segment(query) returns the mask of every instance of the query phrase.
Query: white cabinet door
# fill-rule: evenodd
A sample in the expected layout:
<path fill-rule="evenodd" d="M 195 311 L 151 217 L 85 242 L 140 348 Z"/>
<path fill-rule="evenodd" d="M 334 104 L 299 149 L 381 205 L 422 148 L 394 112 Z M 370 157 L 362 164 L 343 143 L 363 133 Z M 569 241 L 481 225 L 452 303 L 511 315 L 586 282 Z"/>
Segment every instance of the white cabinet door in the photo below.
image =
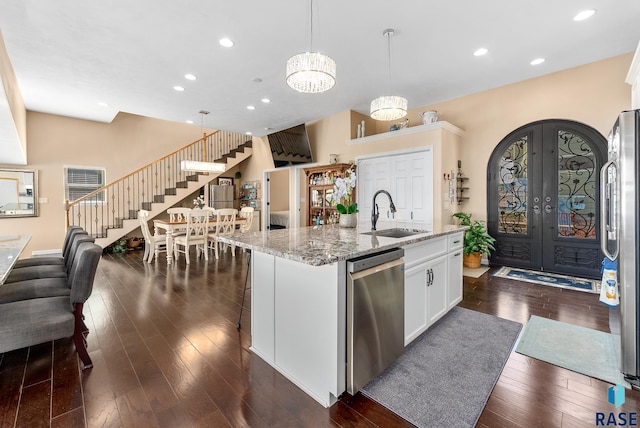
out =
<path fill-rule="evenodd" d="M 462 261 L 463 255 L 462 247 L 449 254 L 448 265 L 448 309 L 450 309 L 462 301 L 463 295 L 463 265 Z"/>
<path fill-rule="evenodd" d="M 405 270 L 405 346 L 407 345 L 427 329 L 427 312 L 426 308 L 427 300 L 427 263 L 421 263 Z"/>
<path fill-rule="evenodd" d="M 429 261 L 426 266 L 427 270 L 427 322 L 428 327 L 444 315 L 448 310 L 447 292 L 448 272 L 447 266 L 448 256 L 445 255 Z"/>
<path fill-rule="evenodd" d="M 369 158 L 359 161 L 357 168 L 357 201 L 359 213 L 358 220 L 361 224 L 370 224 L 372 209 L 372 201 L 374 193 L 378 190 L 386 190 L 391 192 L 390 185 L 390 157 L 383 157 Z M 384 194 L 378 198 L 378 203 L 380 214 L 380 220 L 386 218 L 387 207 L 389 206 L 388 199 Z"/>
<path fill-rule="evenodd" d="M 391 192 L 397 211 L 395 216 L 399 227 L 408 227 L 425 228 L 432 224 L 433 216 L 433 158 L 431 148 L 424 151 L 391 156 Z"/>

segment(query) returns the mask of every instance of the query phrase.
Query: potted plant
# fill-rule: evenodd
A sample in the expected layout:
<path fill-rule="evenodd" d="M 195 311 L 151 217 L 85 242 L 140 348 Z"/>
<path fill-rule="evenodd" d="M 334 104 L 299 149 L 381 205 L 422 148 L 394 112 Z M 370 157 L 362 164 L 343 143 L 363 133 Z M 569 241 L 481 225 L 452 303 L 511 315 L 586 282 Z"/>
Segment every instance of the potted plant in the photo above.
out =
<path fill-rule="evenodd" d="M 477 220 L 472 223 L 470 214 L 459 212 L 452 215 L 460 220 L 460 225 L 469 227 L 464 233 L 463 253 L 464 251 L 463 261 L 463 265 L 470 268 L 476 268 L 480 267 L 481 258 L 483 254 L 489 255 L 491 251 L 495 250 L 494 244 L 495 239 L 489 235 L 487 229 L 481 222 Z"/>
<path fill-rule="evenodd" d="M 327 199 L 334 204 L 337 210 L 340 215 L 339 224 L 342 227 L 352 228 L 357 226 L 357 214 L 358 210 L 357 205 L 354 201 L 355 197 L 353 190 L 355 189 L 357 179 L 353 164 L 349 169 L 345 170 L 344 177 L 339 177 L 334 181 L 333 193 L 328 195 Z"/>
<path fill-rule="evenodd" d="M 128 250 L 127 238 L 123 237 L 114 243 L 111 247 L 112 253 L 117 254 L 123 254 L 127 252 Z"/>

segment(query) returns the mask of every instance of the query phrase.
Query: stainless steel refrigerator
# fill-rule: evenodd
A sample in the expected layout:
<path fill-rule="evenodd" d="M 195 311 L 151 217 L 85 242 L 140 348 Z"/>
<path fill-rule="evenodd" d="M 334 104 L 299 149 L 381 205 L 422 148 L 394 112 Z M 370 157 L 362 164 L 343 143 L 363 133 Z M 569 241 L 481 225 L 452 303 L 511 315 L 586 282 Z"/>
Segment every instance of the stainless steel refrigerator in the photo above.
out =
<path fill-rule="evenodd" d="M 622 111 L 608 136 L 608 161 L 601 169 L 601 187 L 602 205 L 601 209 L 602 233 L 601 243 L 604 254 L 612 260 L 618 259 L 618 279 L 620 294 L 621 367 L 626 379 L 634 385 L 640 385 L 640 340 L 639 336 L 640 281 L 640 191 L 640 110 Z"/>
<path fill-rule="evenodd" d="M 215 209 L 228 208 L 234 208 L 234 199 L 235 189 L 233 185 L 209 185 L 209 206 Z"/>

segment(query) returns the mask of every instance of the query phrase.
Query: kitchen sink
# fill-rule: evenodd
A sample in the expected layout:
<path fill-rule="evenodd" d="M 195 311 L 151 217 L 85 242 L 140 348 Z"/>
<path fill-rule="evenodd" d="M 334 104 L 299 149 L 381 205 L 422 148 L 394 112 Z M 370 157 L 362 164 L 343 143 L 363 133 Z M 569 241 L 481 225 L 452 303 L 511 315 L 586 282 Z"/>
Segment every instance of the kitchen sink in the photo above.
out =
<path fill-rule="evenodd" d="M 424 233 L 428 233 L 428 231 L 413 231 L 405 229 L 395 228 L 391 229 L 388 229 L 372 231 L 363 233 L 363 234 L 368 235 L 374 235 L 380 237 L 401 238 Z"/>

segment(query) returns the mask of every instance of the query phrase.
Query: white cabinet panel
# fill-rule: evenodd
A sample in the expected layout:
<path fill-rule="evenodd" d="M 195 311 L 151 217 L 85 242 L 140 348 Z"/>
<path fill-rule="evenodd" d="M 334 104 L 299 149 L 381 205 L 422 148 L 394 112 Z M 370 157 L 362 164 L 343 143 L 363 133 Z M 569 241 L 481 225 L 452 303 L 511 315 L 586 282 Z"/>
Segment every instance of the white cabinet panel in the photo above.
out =
<path fill-rule="evenodd" d="M 461 232 L 457 233 L 448 235 L 448 247 L 449 251 L 460 249 L 463 247 L 463 234 L 464 233 Z"/>
<path fill-rule="evenodd" d="M 403 258 L 405 263 L 405 347 L 462 300 L 462 249 L 457 241 L 462 238 L 462 233 L 457 233 L 446 236 L 435 238 L 402 247 L 406 253 Z"/>
<path fill-rule="evenodd" d="M 463 253 L 462 248 L 460 248 L 449 254 L 448 265 L 448 308 L 450 309 L 462 301 L 463 295 Z"/>
<path fill-rule="evenodd" d="M 427 266 L 425 262 L 405 270 L 405 346 L 421 334 L 427 327 L 427 314 L 426 310 L 427 294 L 427 287 L 426 283 L 427 277 Z"/>
<path fill-rule="evenodd" d="M 427 322 L 429 326 L 443 316 L 448 311 L 447 290 L 448 271 L 447 266 L 447 256 L 442 256 L 427 262 Z"/>
<path fill-rule="evenodd" d="M 275 257 L 261 252 L 253 251 L 251 267 L 252 267 L 251 292 L 252 306 L 251 315 L 252 342 L 251 349 L 272 365 L 275 361 L 275 336 L 274 332 L 275 312 Z"/>
<path fill-rule="evenodd" d="M 340 323 L 340 308 L 346 305 L 346 280 L 338 276 L 338 263 L 319 266 L 306 265 L 298 262 L 276 257 L 275 262 L 275 338 L 275 365 L 303 390 L 320 402 L 329 407 L 344 389 L 344 363 L 346 359 L 344 347 L 339 344 L 344 342 L 344 335 L 337 336 Z"/>

